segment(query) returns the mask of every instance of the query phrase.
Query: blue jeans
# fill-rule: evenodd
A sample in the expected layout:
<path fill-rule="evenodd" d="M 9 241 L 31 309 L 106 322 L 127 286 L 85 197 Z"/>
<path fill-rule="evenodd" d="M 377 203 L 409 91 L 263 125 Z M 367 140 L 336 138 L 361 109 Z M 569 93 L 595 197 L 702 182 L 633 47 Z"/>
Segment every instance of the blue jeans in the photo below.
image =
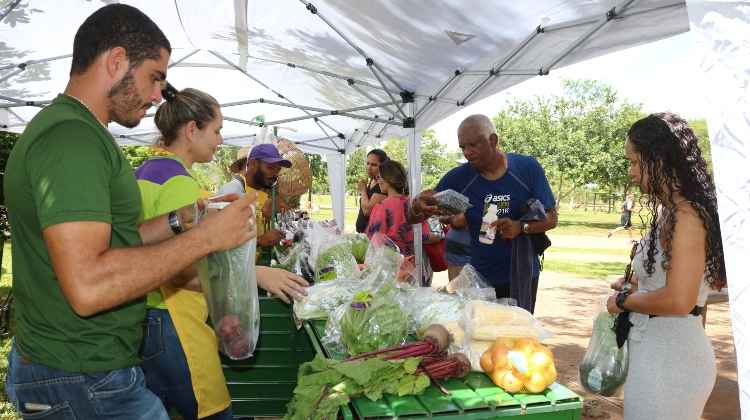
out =
<path fill-rule="evenodd" d="M 197 402 L 194 393 L 188 364 L 169 311 L 161 309 L 148 309 L 146 320 L 147 329 L 145 333 L 142 353 L 143 359 L 142 367 L 144 371 L 147 387 L 160 398 L 164 406 L 169 410 L 173 408 L 177 410 L 184 420 L 190 420 L 197 419 Z M 213 420 L 232 420 L 231 406 L 221 412 L 202 418 Z"/>
<path fill-rule="evenodd" d="M 146 388 L 143 372 L 138 366 L 91 374 L 64 371 L 26 360 L 18 351 L 14 342 L 8 357 L 8 372 L 6 380 L 6 391 L 10 400 L 24 419 L 117 419 L 170 420 L 159 398 Z"/>

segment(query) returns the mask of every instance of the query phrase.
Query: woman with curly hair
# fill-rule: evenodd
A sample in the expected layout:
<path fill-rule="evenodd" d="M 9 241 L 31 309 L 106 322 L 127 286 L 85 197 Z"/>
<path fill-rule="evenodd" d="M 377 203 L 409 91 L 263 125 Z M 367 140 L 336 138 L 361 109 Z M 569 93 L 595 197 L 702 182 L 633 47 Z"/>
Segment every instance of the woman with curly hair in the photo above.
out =
<path fill-rule="evenodd" d="M 630 312 L 631 327 L 628 335 L 629 370 L 625 388 L 624 419 L 699 419 L 716 380 L 715 357 L 709 340 L 702 327 L 700 315 L 711 287 L 718 290 L 726 284 L 725 269 L 714 185 L 698 146 L 697 138 L 684 119 L 672 113 L 656 113 L 639 120 L 630 128 L 625 145 L 625 154 L 630 163 L 630 177 L 646 197 L 644 208 L 648 214 L 645 221 L 651 228 L 637 246 L 632 263 L 631 290 L 621 290 L 626 278 L 612 286 L 620 290 L 608 299 L 607 306 L 611 313 Z"/>

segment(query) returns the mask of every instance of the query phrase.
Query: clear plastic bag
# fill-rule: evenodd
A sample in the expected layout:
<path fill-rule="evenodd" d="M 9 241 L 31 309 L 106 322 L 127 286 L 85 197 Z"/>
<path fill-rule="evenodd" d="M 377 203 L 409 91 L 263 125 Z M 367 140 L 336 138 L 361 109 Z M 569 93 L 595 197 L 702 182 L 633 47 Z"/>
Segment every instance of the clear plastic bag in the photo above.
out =
<path fill-rule="evenodd" d="M 409 320 L 409 331 L 420 335 L 430 324 L 441 324 L 446 326 L 453 322 L 457 324 L 461 319 L 465 303 L 465 301 L 458 296 L 441 293 L 430 287 L 419 287 L 404 292 L 399 297 Z"/>
<path fill-rule="evenodd" d="M 395 296 L 399 291 L 392 286 L 387 284 L 374 294 L 367 291 L 356 293 L 352 301 L 336 309 L 329 320 L 324 338 L 324 342 L 332 344 L 337 348 L 343 348 L 350 355 L 358 354 L 405 343 L 408 336 L 408 325 L 407 318 Z"/>
<path fill-rule="evenodd" d="M 534 318 L 532 314 L 522 308 L 510 305 L 479 300 L 472 300 L 465 306 L 463 319 L 462 319 L 467 338 L 479 341 L 493 341 L 497 339 L 506 337 L 511 338 L 528 337 L 541 341 L 553 335 L 544 328 L 539 321 Z"/>
<path fill-rule="evenodd" d="M 473 300 L 475 299 L 491 301 L 496 298 L 496 294 L 495 290 L 471 264 L 466 264 L 458 275 L 445 286 L 448 293 L 455 293 L 463 298 Z"/>
<path fill-rule="evenodd" d="M 318 283 L 312 286 L 307 289 L 307 295 L 303 297 L 299 301 L 295 301 L 293 307 L 295 316 L 300 320 L 319 319 L 326 319 L 337 308 L 343 304 L 351 302 L 357 283 L 343 279 Z"/>
<path fill-rule="evenodd" d="M 311 232 L 307 237 L 310 244 L 310 261 L 314 263 L 314 278 L 315 282 L 333 280 L 339 278 L 352 278 L 357 271 L 357 263 L 352 253 L 350 244 L 345 238 L 321 224 L 314 224 Z"/>
<path fill-rule="evenodd" d="M 462 344 L 460 351 L 468 358 L 471 364 L 471 370 L 477 372 L 483 372 L 480 362 L 481 357 L 494 343 L 494 341 L 486 341 L 465 339 L 465 340 Z"/>
<path fill-rule="evenodd" d="M 370 238 L 370 243 L 365 254 L 365 269 L 361 272 L 361 277 L 376 286 L 376 290 L 386 282 L 392 282 L 396 280 L 402 263 L 404 258 L 399 252 L 398 247 L 386 236 L 378 232 Z"/>
<path fill-rule="evenodd" d="M 344 237 L 349 244 L 352 253 L 355 259 L 358 264 L 363 264 L 365 261 L 366 253 L 369 247 L 369 240 L 365 234 L 359 233 L 352 234 L 345 234 Z"/>
<path fill-rule="evenodd" d="M 236 360 L 245 359 L 252 356 L 258 340 L 260 329 L 260 318 L 258 292 L 255 269 L 256 240 L 252 239 L 244 244 L 229 250 L 213 252 L 199 261 L 198 269 L 201 286 L 207 302 L 211 321 L 218 339 L 221 352 L 231 359 Z"/>
<path fill-rule="evenodd" d="M 287 248 L 276 247 L 275 250 L 276 257 L 272 263 L 272 267 L 284 269 L 285 270 L 300 275 L 294 271 L 299 267 L 299 264 L 300 255 L 304 248 L 304 244 L 301 241 Z"/>
<path fill-rule="evenodd" d="M 604 396 L 612 396 L 618 392 L 627 378 L 628 363 L 628 343 L 619 348 L 617 344 L 613 327 L 616 316 L 611 314 L 604 309 L 595 317 L 591 338 L 586 352 L 579 366 L 579 380 L 583 387 L 590 392 Z"/>
<path fill-rule="evenodd" d="M 462 194 L 450 189 L 448 189 L 434 194 L 433 196 L 437 201 L 437 205 L 441 208 L 446 210 L 454 214 L 459 214 L 463 213 L 472 206 L 468 198 Z"/>

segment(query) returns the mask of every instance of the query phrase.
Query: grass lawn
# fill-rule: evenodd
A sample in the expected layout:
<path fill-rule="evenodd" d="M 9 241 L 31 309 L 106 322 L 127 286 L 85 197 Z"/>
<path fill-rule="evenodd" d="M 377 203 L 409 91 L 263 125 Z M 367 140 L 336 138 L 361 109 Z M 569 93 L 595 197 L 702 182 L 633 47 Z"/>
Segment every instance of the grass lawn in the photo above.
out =
<path fill-rule="evenodd" d="M 0 342 L 0 419 L 17 419 L 15 411 L 7 400 L 5 393 L 5 378 L 7 370 L 7 354 L 10 350 L 11 339 L 7 338 L 3 338 Z M 5 243 L 4 246 L 2 261 L 2 273 L 0 277 L 0 296 L 4 297 L 9 292 L 12 282 L 12 272 L 11 249 L 10 243 Z"/>
<path fill-rule="evenodd" d="M 619 224 L 620 214 L 561 209 L 558 227 L 550 233 L 552 247 L 546 252 L 544 266 L 546 270 L 583 280 L 594 278 L 601 279 L 611 275 L 621 274 L 627 261 L 630 248 L 627 244 L 627 232 L 619 232 L 611 240 L 607 240 L 607 232 Z M 0 419 L 16 419 L 14 411 L 6 399 L 4 392 L 4 384 L 7 367 L 6 355 L 10 347 L 10 339 L 3 339 L 0 343 Z M 313 195 L 311 217 L 315 220 L 333 219 L 330 196 Z M 4 296 L 9 290 L 12 281 L 11 246 L 6 242 L 3 255 L 2 272 L 0 279 L 0 296 Z M 355 197 L 346 197 L 345 231 L 353 232 L 358 210 L 358 205 Z M 307 201 L 305 196 L 301 204 L 304 208 Z M 632 237 L 636 237 L 640 234 L 635 230 Z"/>

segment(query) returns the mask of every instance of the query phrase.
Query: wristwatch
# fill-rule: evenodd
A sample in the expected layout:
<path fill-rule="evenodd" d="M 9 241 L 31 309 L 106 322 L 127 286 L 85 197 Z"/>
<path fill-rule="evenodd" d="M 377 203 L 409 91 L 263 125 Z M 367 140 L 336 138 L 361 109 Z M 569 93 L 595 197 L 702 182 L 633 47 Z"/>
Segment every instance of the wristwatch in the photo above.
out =
<path fill-rule="evenodd" d="M 521 232 L 524 234 L 529 234 L 529 224 L 526 222 L 520 222 L 521 228 Z"/>
<path fill-rule="evenodd" d="M 168 215 L 168 222 L 171 229 L 175 235 L 182 233 L 184 231 L 183 227 L 180 222 L 179 218 L 176 211 L 171 211 Z"/>
<path fill-rule="evenodd" d="M 621 291 L 617 294 L 615 302 L 617 307 L 624 311 L 628 311 L 629 310 L 624 307 L 624 305 L 626 298 L 630 295 L 629 291 Z"/>

